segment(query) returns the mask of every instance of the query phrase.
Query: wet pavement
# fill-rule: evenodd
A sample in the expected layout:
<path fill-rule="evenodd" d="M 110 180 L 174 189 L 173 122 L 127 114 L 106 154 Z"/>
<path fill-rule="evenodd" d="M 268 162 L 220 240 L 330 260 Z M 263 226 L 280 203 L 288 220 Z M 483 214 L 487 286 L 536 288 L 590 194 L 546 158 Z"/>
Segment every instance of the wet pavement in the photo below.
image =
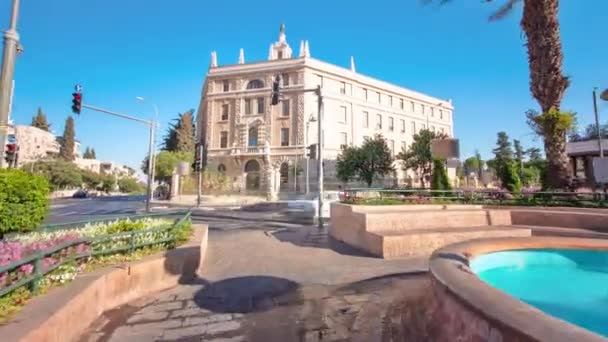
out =
<path fill-rule="evenodd" d="M 147 298 L 143 298 L 103 314 L 80 341 L 351 341 L 392 341 L 391 329 L 397 328 L 400 323 L 393 315 L 395 305 L 410 297 L 419 295 L 428 288 L 426 259 L 383 260 L 371 257 L 328 238 L 327 232 L 304 226 L 297 229 L 211 231 L 202 277 L 190 284 L 184 284 Z"/>

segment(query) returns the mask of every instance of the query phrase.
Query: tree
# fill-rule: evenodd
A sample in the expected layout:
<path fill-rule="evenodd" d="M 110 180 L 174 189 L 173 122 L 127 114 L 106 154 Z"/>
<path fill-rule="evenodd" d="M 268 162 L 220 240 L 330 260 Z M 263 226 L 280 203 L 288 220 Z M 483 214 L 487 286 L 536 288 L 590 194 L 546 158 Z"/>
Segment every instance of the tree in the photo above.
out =
<path fill-rule="evenodd" d="M 90 159 L 90 150 L 88 146 L 87 146 L 83 154 L 82 158 L 85 159 Z"/>
<path fill-rule="evenodd" d="M 46 115 L 42 111 L 41 107 L 38 107 L 37 115 L 33 117 L 32 120 L 31 126 L 47 131 L 47 132 L 50 131 L 51 124 L 48 123 Z"/>
<path fill-rule="evenodd" d="M 569 163 L 565 149 L 567 132 L 573 127 L 574 113 L 560 111 L 561 102 L 566 89 L 569 85 L 569 79 L 563 73 L 563 55 L 558 14 L 559 6 L 559 0 L 503 0 L 500 8 L 491 16 L 490 20 L 500 19 L 512 11 L 518 2 L 523 1 L 523 13 L 520 25 L 526 37 L 530 78 L 530 90 L 532 95 L 538 103 L 542 112 L 530 111 L 526 114 L 529 123 L 544 140 L 544 147 L 548 162 L 547 179 L 547 185 L 551 188 L 563 188 L 567 186 L 569 173 Z M 450 0 L 438 0 L 443 3 Z M 496 0 L 487 0 L 487 2 L 496 2 Z"/>
<path fill-rule="evenodd" d="M 393 165 L 393 159 L 385 139 L 380 134 L 371 139 L 366 139 L 361 147 L 344 147 L 337 159 L 336 169 L 338 179 L 344 182 L 347 182 L 356 176 L 359 180 L 365 182 L 370 188 L 374 179 L 382 177 L 394 171 Z"/>
<path fill-rule="evenodd" d="M 90 159 L 96 159 L 96 152 L 94 148 L 91 148 L 90 155 Z"/>
<path fill-rule="evenodd" d="M 185 161 L 189 163 L 192 161 L 194 156 L 193 153 L 183 152 L 161 151 L 156 155 L 155 164 L 155 180 L 167 182 L 170 182 L 173 172 L 177 166 L 180 161 Z M 141 168 L 144 174 L 148 175 L 148 158 L 146 157 L 142 162 Z"/>
<path fill-rule="evenodd" d="M 176 122 L 170 124 L 167 134 L 164 138 L 164 145 L 163 150 L 178 152 L 190 152 L 194 153 L 195 143 L 195 128 L 193 114 L 195 110 L 191 110 L 179 115 L 177 119 L 173 120 Z"/>
<path fill-rule="evenodd" d="M 497 147 L 492 150 L 495 156 L 494 161 L 494 167 L 498 175 L 503 173 L 507 163 L 513 160 L 513 152 L 509 138 L 506 133 L 501 131 L 497 133 Z"/>
<path fill-rule="evenodd" d="M 74 120 L 70 115 L 66 120 L 63 136 L 61 140 L 60 155 L 64 160 L 69 161 L 73 161 L 75 157 L 75 137 Z"/>
<path fill-rule="evenodd" d="M 49 190 L 49 185 L 46 179 L 43 177 L 32 175 L 21 170 L 9 169 L 0 169 L 0 242 L 4 234 L 14 232 L 25 232 L 35 230 L 39 224 L 43 222 L 47 213 L 49 202 L 48 198 Z M 3 255 L 3 262 L 5 261 L 6 255 Z"/>
<path fill-rule="evenodd" d="M 478 174 L 481 167 L 480 164 L 481 164 L 480 157 L 476 156 L 475 156 L 467 158 L 464 162 L 463 165 L 464 172 L 466 177 L 470 176 L 473 173 L 479 176 Z"/>
<path fill-rule="evenodd" d="M 475 150 L 475 158 L 477 159 L 478 165 L 478 169 L 477 171 L 478 175 L 478 179 L 480 179 L 482 178 L 484 163 L 478 150 Z"/>
<path fill-rule="evenodd" d="M 435 158 L 433 161 L 433 170 L 431 184 L 431 188 L 434 190 L 451 190 L 452 188 L 448 178 L 445 166 L 445 160 Z"/>
<path fill-rule="evenodd" d="M 539 160 L 543 159 L 539 148 L 533 147 L 535 148 L 530 148 L 526 150 L 525 154 L 527 154 L 529 158 L 529 161 Z"/>
<path fill-rule="evenodd" d="M 508 161 L 505 165 L 500 176 L 502 183 L 503 187 L 504 187 L 511 192 L 517 192 L 521 191 L 521 181 L 514 161 Z"/>
<path fill-rule="evenodd" d="M 350 146 L 344 146 L 341 152 L 338 156 L 336 162 L 336 177 L 344 183 L 348 183 L 350 180 L 354 179 L 357 175 L 357 170 L 360 160 L 360 150 L 358 147 Z"/>
<path fill-rule="evenodd" d="M 516 139 L 514 139 L 513 143 L 514 151 L 515 149 L 514 155 L 516 163 L 516 167 L 518 171 L 518 173 L 521 177 L 523 170 L 523 165 L 524 161 L 525 151 L 524 151 L 520 141 Z"/>
<path fill-rule="evenodd" d="M 120 192 L 125 193 L 142 193 L 145 191 L 145 187 L 136 180 L 136 179 L 126 177 L 128 178 L 122 178 L 118 179 L 118 185 Z"/>
<path fill-rule="evenodd" d="M 59 159 L 47 159 L 38 161 L 33 164 L 27 164 L 22 166 L 22 170 L 33 170 L 33 173 L 44 176 L 48 181 L 53 190 L 68 189 L 78 188 L 82 186 L 83 182 L 83 170 L 79 169 L 74 163 Z"/>
<path fill-rule="evenodd" d="M 445 134 L 433 132 L 427 129 L 423 129 L 413 136 L 413 142 L 407 150 L 402 150 L 397 156 L 398 159 L 402 160 L 402 166 L 405 171 L 412 170 L 416 173 L 419 178 L 422 187 L 425 188 L 425 180 L 431 176 L 433 159 L 431 152 L 431 140 L 445 138 Z"/>

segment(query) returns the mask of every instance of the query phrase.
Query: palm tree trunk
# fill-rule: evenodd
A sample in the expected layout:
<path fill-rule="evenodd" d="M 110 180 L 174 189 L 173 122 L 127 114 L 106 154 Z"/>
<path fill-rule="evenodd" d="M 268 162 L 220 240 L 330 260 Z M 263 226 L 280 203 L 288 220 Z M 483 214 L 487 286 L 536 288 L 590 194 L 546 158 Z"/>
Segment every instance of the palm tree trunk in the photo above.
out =
<path fill-rule="evenodd" d="M 527 36 L 527 44 L 530 74 L 530 89 L 533 96 L 538 102 L 544 114 L 552 108 L 559 110 L 564 93 L 569 84 L 568 78 L 563 75 L 563 58 L 558 17 L 559 0 L 525 0 L 521 26 Z M 549 124 L 544 133 L 545 152 L 548 161 L 547 186 L 553 188 L 562 188 L 567 185 L 570 172 L 568 165 L 568 158 L 565 151 L 566 139 L 566 132 L 560 129 L 555 125 Z"/>

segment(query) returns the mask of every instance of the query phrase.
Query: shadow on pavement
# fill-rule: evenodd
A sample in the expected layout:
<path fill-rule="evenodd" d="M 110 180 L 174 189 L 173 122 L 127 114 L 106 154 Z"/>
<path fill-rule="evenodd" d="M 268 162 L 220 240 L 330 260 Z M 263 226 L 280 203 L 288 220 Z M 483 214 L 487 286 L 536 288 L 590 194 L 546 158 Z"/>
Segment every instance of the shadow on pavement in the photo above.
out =
<path fill-rule="evenodd" d="M 343 242 L 336 240 L 329 235 L 327 228 L 321 230 L 316 227 L 310 226 L 299 229 L 290 229 L 280 230 L 270 233 L 270 235 L 282 242 L 286 242 L 291 243 L 299 247 L 308 247 L 326 249 L 331 250 L 339 254 L 351 256 L 365 257 L 378 258 L 371 254 L 353 247 Z"/>
<path fill-rule="evenodd" d="M 245 277 L 230 278 L 208 284 L 195 294 L 194 301 L 198 306 L 216 313 L 248 313 L 265 311 L 275 307 L 273 299 L 289 293 L 293 292 L 300 286 L 295 282 L 287 279 L 269 276 L 243 276 Z"/>

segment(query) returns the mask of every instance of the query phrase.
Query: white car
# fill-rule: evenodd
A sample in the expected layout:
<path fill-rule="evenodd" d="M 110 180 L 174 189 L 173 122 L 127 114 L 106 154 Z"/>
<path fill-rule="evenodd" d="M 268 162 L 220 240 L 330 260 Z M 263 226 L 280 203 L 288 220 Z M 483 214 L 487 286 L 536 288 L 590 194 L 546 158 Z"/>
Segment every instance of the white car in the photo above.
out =
<path fill-rule="evenodd" d="M 311 217 L 318 217 L 318 194 L 309 194 L 306 199 L 288 201 L 288 214 L 293 215 Z M 331 203 L 340 201 L 342 192 L 336 191 L 325 191 L 323 194 L 322 217 L 325 218 L 330 218 L 330 207 Z"/>

